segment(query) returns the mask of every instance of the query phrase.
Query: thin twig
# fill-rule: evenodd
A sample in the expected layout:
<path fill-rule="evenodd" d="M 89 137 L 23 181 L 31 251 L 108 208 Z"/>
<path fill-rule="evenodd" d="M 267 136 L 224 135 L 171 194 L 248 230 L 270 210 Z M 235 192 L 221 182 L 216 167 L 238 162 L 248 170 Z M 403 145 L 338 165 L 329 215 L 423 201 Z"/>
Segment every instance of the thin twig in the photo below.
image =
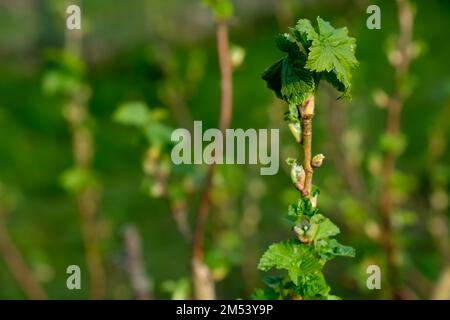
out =
<path fill-rule="evenodd" d="M 446 300 L 450 299 L 450 240 L 449 225 L 447 215 L 448 205 L 438 205 L 431 203 L 431 207 L 429 211 L 430 215 L 427 227 L 434 240 L 442 261 L 442 269 L 434 287 L 431 291 L 431 298 L 438 300 Z M 450 105 L 446 104 L 441 112 L 437 116 L 437 120 L 429 135 L 428 142 L 428 159 L 426 167 L 431 180 L 435 174 L 434 170 L 439 166 L 439 162 L 445 161 L 444 157 L 446 149 L 446 134 L 449 129 L 447 121 L 450 115 Z M 432 182 L 431 193 L 442 192 L 445 194 L 445 185 L 437 184 Z M 443 146 L 436 149 L 436 144 L 440 144 Z"/>
<path fill-rule="evenodd" d="M 191 260 L 194 291 L 194 297 L 197 299 L 214 299 L 215 295 L 214 282 L 210 273 L 203 261 L 204 253 L 204 241 L 205 225 L 208 214 L 210 202 L 210 194 L 212 186 L 212 181 L 215 165 L 213 164 L 208 167 L 205 180 L 201 194 L 200 201 L 196 217 L 196 224 L 193 237 L 192 248 L 192 262 Z M 228 24 L 224 21 L 218 22 L 216 31 L 217 35 L 217 45 L 221 79 L 221 101 L 219 126 L 223 134 L 230 125 L 232 113 L 232 66 L 230 58 L 228 28 Z"/>
<path fill-rule="evenodd" d="M 165 80 L 165 93 L 163 97 L 175 120 L 178 124 L 192 132 L 193 128 L 193 118 L 190 110 L 186 102 L 186 90 L 182 90 L 178 87 L 172 84 L 177 83 L 176 72 L 169 62 L 173 54 L 169 46 L 161 39 L 162 44 L 159 47 L 159 54 L 157 58 L 160 64 Z"/>
<path fill-rule="evenodd" d="M 312 122 L 314 114 L 315 102 L 314 97 L 309 97 L 299 108 L 299 113 L 300 121 L 302 132 L 302 137 L 301 142 L 303 154 L 303 168 L 305 172 L 305 179 L 303 187 L 301 188 L 301 192 L 303 197 L 309 197 L 312 189 L 313 168 L 311 163 L 312 159 Z"/>
<path fill-rule="evenodd" d="M 356 167 L 352 165 L 347 153 L 342 148 L 342 143 L 343 131 L 346 126 L 346 119 L 341 105 L 338 104 L 336 99 L 331 96 L 329 92 L 329 107 L 326 114 L 328 114 L 328 125 L 331 130 L 329 137 L 331 141 L 330 146 L 330 150 L 335 155 L 331 158 L 335 159 L 335 164 L 344 182 L 348 187 L 352 195 L 353 195 L 359 200 L 359 204 L 368 212 L 372 211 L 369 205 L 370 200 L 363 177 L 360 172 Z"/>
<path fill-rule="evenodd" d="M 27 266 L 19 250 L 11 239 L 7 231 L 5 220 L 4 222 L 3 212 L 0 212 L 0 252 L 8 268 L 20 287 L 29 299 L 36 300 L 41 300 L 48 299 L 40 283 L 35 278 L 32 271 Z"/>
<path fill-rule="evenodd" d="M 410 48 L 412 39 L 413 19 L 412 9 L 408 0 L 397 0 L 398 12 L 398 16 L 400 27 L 400 31 L 397 50 L 396 51 L 396 58 L 391 60 L 395 68 L 395 89 L 393 97 L 387 107 L 387 120 L 386 133 L 391 136 L 397 136 L 400 132 L 400 126 L 401 114 L 404 102 L 404 94 L 402 91 L 402 84 L 406 75 L 407 75 L 411 59 Z M 392 219 L 391 218 L 393 206 L 392 193 L 390 186 L 391 178 L 395 168 L 398 155 L 396 152 L 389 151 L 384 154 L 382 163 L 381 184 L 379 198 L 379 207 L 381 218 L 381 225 L 383 232 L 383 236 L 382 243 L 387 256 L 388 272 L 389 283 L 391 284 L 394 298 L 401 298 L 401 293 L 399 281 L 397 254 L 397 249 L 393 241 Z"/>
<path fill-rule="evenodd" d="M 98 192 L 93 187 L 89 186 L 77 193 L 77 200 L 80 217 L 86 260 L 90 276 L 90 293 L 92 299 L 100 299 L 104 297 L 105 291 L 105 278 L 99 246 L 98 239 L 98 232 L 95 219 L 95 213 L 97 209 L 98 197 Z M 90 172 L 93 155 L 93 145 L 91 133 L 86 126 L 86 121 L 88 117 L 88 110 L 87 106 L 88 94 L 81 91 L 76 96 L 70 97 L 64 108 L 64 114 L 71 131 L 73 144 L 72 144 L 75 166 L 79 169 Z M 81 30 L 66 30 L 66 39 L 65 50 L 70 53 L 81 58 L 82 38 Z"/>

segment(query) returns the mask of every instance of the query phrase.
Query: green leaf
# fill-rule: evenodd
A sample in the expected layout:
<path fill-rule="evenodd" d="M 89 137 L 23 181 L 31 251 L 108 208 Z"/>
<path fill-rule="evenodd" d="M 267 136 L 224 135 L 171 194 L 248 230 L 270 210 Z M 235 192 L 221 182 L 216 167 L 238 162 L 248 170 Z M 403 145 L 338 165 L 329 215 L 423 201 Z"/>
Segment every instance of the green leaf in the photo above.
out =
<path fill-rule="evenodd" d="M 338 90 L 344 93 L 344 96 L 350 96 L 351 80 L 351 71 L 358 66 L 358 62 L 355 57 L 356 41 L 354 38 L 348 36 L 348 31 L 346 27 L 337 29 L 333 28 L 329 22 L 325 21 L 318 17 L 317 20 L 318 26 L 316 31 L 310 24 L 303 20 L 299 21 L 295 29 L 304 34 L 311 43 L 306 64 L 306 68 L 310 70 L 322 74 L 324 79 L 328 81 Z"/>
<path fill-rule="evenodd" d="M 171 300 L 185 300 L 189 298 L 189 296 L 191 289 L 191 284 L 189 279 L 187 278 L 182 278 L 178 280 L 167 280 L 163 282 L 161 286 L 161 290 L 164 292 L 170 293 L 171 297 Z"/>
<path fill-rule="evenodd" d="M 399 155 L 405 150 L 407 144 L 407 140 L 405 135 L 399 133 L 397 134 L 392 134 L 386 133 L 381 136 L 380 141 L 380 146 L 382 150 L 383 151 L 387 153 L 392 153 L 398 156 Z"/>
<path fill-rule="evenodd" d="M 286 113 L 285 111 L 284 118 L 285 120 L 290 122 L 297 123 L 300 121 L 299 118 L 297 106 L 294 104 L 290 104 Z"/>
<path fill-rule="evenodd" d="M 318 209 L 313 207 L 311 202 L 309 198 L 301 198 L 298 200 L 297 207 L 298 213 L 301 214 L 311 217 L 318 213 Z"/>
<path fill-rule="evenodd" d="M 300 53 L 299 47 L 295 41 L 289 34 L 285 33 L 283 34 L 277 35 L 275 39 L 275 43 L 279 50 L 288 54 L 288 56 L 293 57 L 299 56 L 304 61 L 306 61 L 306 55 Z"/>
<path fill-rule="evenodd" d="M 318 213 L 318 209 L 313 207 L 309 198 L 300 198 L 297 203 L 292 204 L 288 206 L 287 220 L 295 225 L 306 219 L 307 220 Z M 303 169 L 300 165 L 301 170 L 304 170 Z"/>
<path fill-rule="evenodd" d="M 60 183 L 64 189 L 70 192 L 75 193 L 79 192 L 91 185 L 95 184 L 95 179 L 89 171 L 79 168 L 71 168 L 66 170 L 61 174 L 60 179 Z"/>
<path fill-rule="evenodd" d="M 117 122 L 128 125 L 132 125 L 138 127 L 143 127 L 149 122 L 150 118 L 150 112 L 147 106 L 144 102 L 138 101 L 130 101 L 132 102 L 127 102 L 120 105 L 113 115 L 113 119 Z"/>
<path fill-rule="evenodd" d="M 151 145 L 160 146 L 169 143 L 172 131 L 173 129 L 161 122 L 167 117 L 167 111 L 161 108 L 149 109 L 145 102 L 137 101 L 132 101 L 121 104 L 113 115 L 113 119 L 121 124 L 130 125 L 140 128 Z"/>
<path fill-rule="evenodd" d="M 203 3 L 207 6 L 209 6 L 212 10 L 216 19 L 219 20 L 225 20 L 229 18 L 233 15 L 233 5 L 231 1 L 229 0 L 203 0 Z"/>
<path fill-rule="evenodd" d="M 281 97 L 289 104 L 300 105 L 312 95 L 314 94 L 315 85 L 313 75 L 309 70 L 305 69 L 304 65 L 304 61 L 296 58 L 288 58 L 283 59 L 281 73 Z"/>
<path fill-rule="evenodd" d="M 262 289 L 259 288 L 255 290 L 255 292 L 251 295 L 251 299 L 256 300 L 278 300 L 279 298 L 279 293 L 277 293 L 274 289 L 270 288 L 266 288 Z"/>
<path fill-rule="evenodd" d="M 337 256 L 342 256 L 353 257 L 355 256 L 355 252 L 354 248 L 340 244 L 337 240 L 333 239 L 321 239 L 315 243 L 315 247 L 317 252 L 321 257 L 322 259 L 326 260 L 330 260 Z"/>
<path fill-rule="evenodd" d="M 314 236 L 314 240 L 318 240 L 330 237 L 339 234 L 340 231 L 338 227 L 329 219 L 325 217 L 321 214 L 316 214 L 311 218 L 310 223 L 313 225 L 317 225 L 317 228 Z"/>
<path fill-rule="evenodd" d="M 317 34 L 311 23 L 308 19 L 300 19 L 294 28 L 291 28 L 291 33 L 293 34 L 297 41 L 301 43 L 304 49 L 308 52 L 312 42 L 312 40 L 317 38 Z"/>
<path fill-rule="evenodd" d="M 322 266 L 314 253 L 313 247 L 309 245 L 304 245 L 296 240 L 290 240 L 288 241 L 282 242 L 271 245 L 261 258 L 258 267 L 259 270 L 266 271 L 273 268 L 287 270 L 289 277 L 293 283 L 297 285 L 299 276 L 309 274 L 320 270 Z"/>
<path fill-rule="evenodd" d="M 263 280 L 264 283 L 269 287 L 275 290 L 280 289 L 283 285 L 283 280 L 284 278 L 280 276 L 265 276 Z"/>
<path fill-rule="evenodd" d="M 75 77 L 68 73 L 61 70 L 53 70 L 45 73 L 42 80 L 42 88 L 45 94 L 52 96 L 52 95 L 71 96 L 75 95 L 81 92 L 87 88 L 79 78 Z"/>
<path fill-rule="evenodd" d="M 171 137 L 172 129 L 169 127 L 161 123 L 154 121 L 152 121 L 143 128 L 146 137 L 151 145 L 155 145 L 160 146 L 170 142 L 171 141 Z"/>
<path fill-rule="evenodd" d="M 294 106 L 301 104 L 314 93 L 315 85 L 313 74 L 311 71 L 305 68 L 306 60 L 306 55 L 300 49 L 296 42 L 289 35 L 285 34 L 277 37 L 276 42 L 280 50 L 287 53 L 288 56 L 278 61 L 270 67 L 263 73 L 262 77 L 266 82 L 269 89 L 273 90 L 278 97 L 284 100 L 289 104 Z"/>
<path fill-rule="evenodd" d="M 275 91 L 274 92 L 278 98 L 283 99 L 281 93 L 282 84 L 281 79 L 281 73 L 283 62 L 285 58 L 279 60 L 272 65 L 264 71 L 262 75 L 262 79 L 266 81 L 267 87 L 273 91 Z"/>
<path fill-rule="evenodd" d="M 52 48 L 45 51 L 45 60 L 53 67 L 69 74 L 74 77 L 80 78 L 84 76 L 87 70 L 86 65 L 83 60 L 82 57 L 67 50 L 60 49 L 56 49 Z"/>
<path fill-rule="evenodd" d="M 328 297 L 330 289 L 325 280 L 324 276 L 322 272 L 318 272 L 316 273 L 307 275 L 301 278 L 300 289 L 301 287 L 301 295 L 305 299 L 311 299 L 324 298 Z"/>

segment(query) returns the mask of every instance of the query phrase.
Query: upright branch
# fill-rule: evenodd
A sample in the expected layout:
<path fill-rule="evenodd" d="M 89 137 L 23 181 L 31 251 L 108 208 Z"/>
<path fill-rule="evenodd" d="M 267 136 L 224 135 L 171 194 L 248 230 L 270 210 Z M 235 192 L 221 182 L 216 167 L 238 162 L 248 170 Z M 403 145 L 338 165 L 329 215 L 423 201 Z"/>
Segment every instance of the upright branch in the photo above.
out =
<path fill-rule="evenodd" d="M 398 137 L 400 133 L 401 114 L 405 99 L 404 86 L 405 78 L 407 77 L 410 63 L 412 58 L 411 49 L 412 45 L 413 23 L 413 14 L 411 6 L 408 0 L 397 0 L 399 27 L 399 36 L 396 49 L 390 53 L 389 59 L 395 70 L 395 86 L 393 96 L 389 101 L 387 106 L 386 135 L 394 139 Z M 399 153 L 395 150 L 387 150 L 384 154 L 382 161 L 381 179 L 379 197 L 379 210 L 381 218 L 382 233 L 383 235 L 382 244 L 387 256 L 388 271 L 388 278 L 391 285 L 394 298 L 402 298 L 402 294 L 399 290 L 399 282 L 397 250 L 393 240 L 392 219 L 393 201 L 392 197 L 391 180 Z"/>
<path fill-rule="evenodd" d="M 427 225 L 428 229 L 434 240 L 442 261 L 442 267 L 440 273 L 432 291 L 431 299 L 436 300 L 446 300 L 450 299 L 450 225 L 447 217 L 448 207 L 448 202 L 444 200 L 448 197 L 448 183 L 441 179 L 442 172 L 440 168 L 445 163 L 449 161 L 445 158 L 448 141 L 448 134 L 450 127 L 448 120 L 450 116 L 450 104 L 446 103 L 441 113 L 437 114 L 436 120 L 429 134 L 428 141 L 428 154 L 427 169 L 429 176 L 431 189 L 430 202 L 431 208 L 429 221 Z"/>
<path fill-rule="evenodd" d="M 90 277 L 90 291 L 92 299 L 100 299 L 104 297 L 105 291 L 105 277 L 99 245 L 98 234 L 96 223 L 95 214 L 97 210 L 98 196 L 97 190 L 90 184 L 78 190 L 76 194 L 85 251 L 85 255 Z M 88 126 L 89 113 L 87 107 L 89 96 L 89 90 L 82 86 L 68 97 L 67 101 L 64 107 L 64 115 L 68 123 L 72 136 L 72 144 L 75 168 L 81 172 L 90 174 L 93 155 L 93 148 L 92 135 Z M 82 37 L 81 30 L 66 30 L 66 39 L 65 49 L 67 53 L 81 60 L 82 42 Z"/>
<path fill-rule="evenodd" d="M 211 272 L 204 262 L 204 248 L 205 226 L 209 210 L 213 176 L 215 165 L 211 164 L 208 168 L 201 193 L 199 206 L 196 214 L 195 227 L 192 242 L 192 256 L 191 263 L 194 294 L 194 299 L 207 300 L 215 299 L 215 287 L 213 278 Z M 219 127 L 223 134 L 230 125 L 232 114 L 232 65 L 230 55 L 228 28 L 228 22 L 224 19 L 219 19 L 216 26 L 217 49 L 220 71 L 221 98 Z"/>
<path fill-rule="evenodd" d="M 301 192 L 303 197 L 309 197 L 311 192 L 312 186 L 313 171 L 312 160 L 312 123 L 314 114 L 314 110 L 315 102 L 314 96 L 311 96 L 300 106 L 299 111 L 300 120 L 302 136 L 301 145 L 302 143 L 303 157 L 303 168 L 305 172 L 305 180 Z"/>
<path fill-rule="evenodd" d="M 346 28 L 336 29 L 318 16 L 315 28 L 308 19 L 301 19 L 294 28 L 290 28 L 290 32 L 279 36 L 277 40 L 277 47 L 287 55 L 265 70 L 262 77 L 277 96 L 289 104 L 285 119 L 297 143 L 301 144 L 303 159 L 299 161 L 295 159 L 287 159 L 288 163 L 291 167 L 291 180 L 300 193 L 300 199 L 289 206 L 287 218 L 298 238 L 272 244 L 261 258 L 258 267 L 261 271 L 267 271 L 273 268 L 287 270 L 287 277 L 271 277 L 267 279 L 268 289 L 255 291 L 254 297 L 260 299 L 335 299 L 336 297 L 330 294 L 330 289 L 325 280 L 322 270 L 326 262 L 337 256 L 346 256 L 353 257 L 355 253 L 353 248 L 342 245 L 332 237 L 340 233 L 339 228 L 321 213 L 317 207 L 318 189 L 312 185 L 314 169 L 321 166 L 324 158 L 323 154 L 312 155 L 312 147 L 313 121 L 315 105 L 315 94 L 321 80 L 326 80 L 345 96 L 350 96 L 351 71 L 359 64 L 354 56 L 355 46 L 355 38 L 348 37 Z"/>
<path fill-rule="evenodd" d="M 3 258 L 8 268 L 20 287 L 29 299 L 36 300 L 42 300 L 47 299 L 47 296 L 39 282 L 35 278 L 32 271 L 26 264 L 20 252 L 11 239 L 7 231 L 4 213 L 0 207 L 0 254 Z"/>

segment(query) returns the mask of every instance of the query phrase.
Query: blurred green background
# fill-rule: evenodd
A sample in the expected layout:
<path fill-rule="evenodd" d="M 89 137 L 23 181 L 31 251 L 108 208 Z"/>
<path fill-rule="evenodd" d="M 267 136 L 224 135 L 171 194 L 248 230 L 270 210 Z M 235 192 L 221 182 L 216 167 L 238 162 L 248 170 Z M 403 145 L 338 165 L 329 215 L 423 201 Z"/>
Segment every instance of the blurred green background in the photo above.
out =
<path fill-rule="evenodd" d="M 357 249 L 356 259 L 336 259 L 327 265 L 325 272 L 334 293 L 346 299 L 389 298 L 389 284 L 383 283 L 381 290 L 368 290 L 366 286 L 366 268 L 370 263 L 385 266 L 385 255 L 377 240 L 381 235 L 377 202 L 381 155 L 383 151 L 383 136 L 386 114 L 383 103 L 394 90 L 394 70 L 388 61 L 389 45 L 398 32 L 397 8 L 394 1 L 333 0 L 236 0 L 229 28 L 235 63 L 246 55 L 233 74 L 234 91 L 232 128 L 281 128 L 281 170 L 276 176 L 260 176 L 258 166 L 237 165 L 219 166 L 214 177 L 214 188 L 206 235 L 206 260 L 217 280 L 217 298 L 247 298 L 255 287 L 261 287 L 263 274 L 256 269 L 259 257 L 269 244 L 290 237 L 283 215 L 287 207 L 298 196 L 289 179 L 289 169 L 282 159 L 297 156 L 298 151 L 283 122 L 284 104 L 276 100 L 260 78 L 262 71 L 282 55 L 275 47 L 274 37 L 300 18 L 314 19 L 319 15 L 337 27 L 347 26 L 351 35 L 357 39 L 357 57 L 361 64 L 354 74 L 351 101 L 337 100 L 335 92 L 325 85 L 318 95 L 313 149 L 326 155 L 325 165 L 316 173 L 314 181 L 321 189 L 320 208 L 341 227 L 340 241 Z M 105 299 L 130 299 L 135 297 L 130 282 L 123 235 L 127 225 L 134 225 L 141 236 L 144 267 L 155 298 L 189 298 L 190 249 L 171 213 L 174 207 L 154 190 L 155 180 L 145 170 L 154 137 L 113 119 L 117 107 L 137 100 L 162 116 L 154 118 L 162 130 L 184 126 L 187 118 L 183 112 L 188 111 L 194 120 L 202 120 L 204 129 L 218 126 L 220 98 L 220 77 L 216 46 L 215 22 L 210 9 L 195 0 L 144 0 L 122 1 L 90 0 L 81 4 L 83 41 L 81 73 L 82 83 L 90 94 L 87 104 L 90 115 L 87 127 L 92 136 L 94 154 L 90 170 L 97 194 L 96 225 L 106 282 Z M 20 253 L 33 276 L 42 286 L 50 299 L 89 299 L 89 281 L 77 203 L 79 172 L 67 172 L 74 166 L 71 130 L 63 114 L 65 100 L 51 93 L 51 72 L 65 63 L 61 54 L 65 41 L 65 1 L 0 0 L 0 213 L 3 233 Z M 450 163 L 447 145 L 450 134 L 450 89 L 448 32 L 450 17 L 450 2 L 415 0 L 414 47 L 419 56 L 411 62 L 401 123 L 404 150 L 399 157 L 392 183 L 395 205 L 392 215 L 402 285 L 412 298 L 433 298 L 441 288 L 448 288 L 450 268 L 448 239 Z M 205 167 L 171 168 L 173 194 L 177 194 L 177 186 L 188 184 L 189 193 L 180 197 L 187 206 L 188 224 L 192 227 Z M 5 261 L 9 246 L 3 240 L 0 261 L 0 299 L 28 299 Z M 82 290 L 68 290 L 66 268 L 74 263 L 82 269 Z M 381 7 L 381 30 L 368 30 L 366 9 L 372 3 Z M 170 155 L 170 145 L 159 151 Z M 69 89 L 80 84 L 76 81 L 67 85 Z"/>

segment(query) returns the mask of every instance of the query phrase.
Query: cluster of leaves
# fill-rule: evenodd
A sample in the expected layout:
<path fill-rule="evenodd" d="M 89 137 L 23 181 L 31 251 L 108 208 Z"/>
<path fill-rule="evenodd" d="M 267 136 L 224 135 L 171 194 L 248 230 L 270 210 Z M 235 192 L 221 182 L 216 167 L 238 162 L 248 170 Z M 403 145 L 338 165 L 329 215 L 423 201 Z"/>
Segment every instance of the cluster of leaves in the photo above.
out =
<path fill-rule="evenodd" d="M 319 84 L 320 80 L 326 80 L 346 97 L 350 97 L 351 81 L 351 71 L 359 64 L 355 57 L 356 42 L 354 38 L 348 36 L 347 28 L 334 29 L 330 23 L 318 17 L 317 26 L 313 27 L 309 19 L 300 19 L 295 27 L 290 28 L 290 32 L 277 36 L 276 43 L 278 48 L 288 55 L 277 61 L 264 72 L 262 77 L 267 82 L 267 86 L 281 99 L 285 100 L 290 105 L 300 105 L 309 97 L 313 95 Z"/>
<path fill-rule="evenodd" d="M 297 203 L 291 204 L 288 210 L 287 219 L 292 226 L 298 238 L 272 244 L 260 259 L 258 268 L 263 271 L 267 271 L 273 268 L 287 270 L 288 278 L 278 277 L 270 277 L 265 281 L 269 288 L 262 290 L 257 290 L 254 297 L 258 299 L 285 299 L 289 298 L 316 299 L 335 299 L 336 297 L 329 294 L 330 289 L 327 284 L 321 271 L 326 262 L 338 256 L 345 256 L 352 257 L 356 254 L 353 248 L 340 244 L 334 237 L 340 232 L 338 227 L 320 213 L 318 209 L 312 206 L 310 199 L 306 198 L 300 198 Z"/>

